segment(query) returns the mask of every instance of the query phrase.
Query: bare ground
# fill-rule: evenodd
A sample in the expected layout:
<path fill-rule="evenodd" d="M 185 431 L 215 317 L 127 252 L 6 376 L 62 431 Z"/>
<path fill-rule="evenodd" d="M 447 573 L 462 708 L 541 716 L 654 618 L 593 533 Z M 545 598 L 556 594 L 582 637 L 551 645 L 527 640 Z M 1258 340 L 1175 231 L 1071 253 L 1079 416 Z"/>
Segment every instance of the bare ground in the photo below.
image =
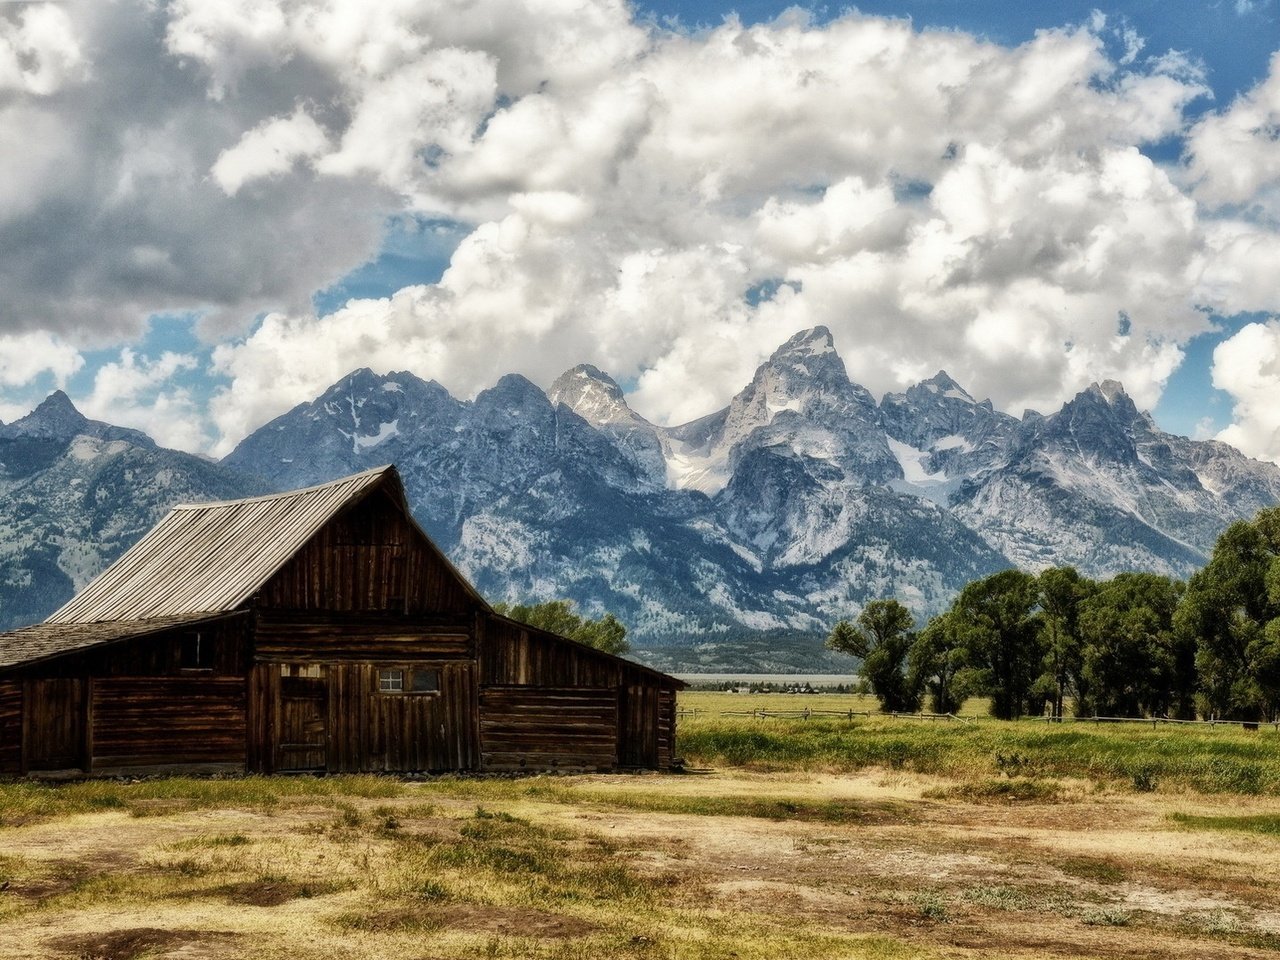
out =
<path fill-rule="evenodd" d="M 1236 797 L 1101 792 L 1076 784 L 1049 803 L 977 803 L 938 798 L 937 779 L 873 772 L 863 775 L 728 775 L 560 778 L 551 797 L 513 785 L 450 785 L 408 785 L 398 800 L 351 800 L 341 816 L 327 806 L 294 806 L 267 812 L 234 809 L 96 813 L 0 828 L 0 958 L 283 957 L 789 957 L 1121 957 L 1230 958 L 1274 956 L 1280 945 L 1280 896 L 1271 883 L 1280 870 L 1280 838 L 1182 828 L 1170 819 L 1171 812 L 1228 815 L 1275 811 L 1275 803 Z M 714 809 L 744 798 L 775 798 L 796 804 L 796 816 L 724 815 Z M 579 868 L 619 884 L 617 897 L 585 895 L 573 882 Z M 804 814 L 832 802 L 853 813 L 836 819 Z M 436 859 L 405 859 L 406 844 Z M 670 811 L 638 808 L 659 797 Z M 485 854 L 471 865 L 468 844 Z"/>

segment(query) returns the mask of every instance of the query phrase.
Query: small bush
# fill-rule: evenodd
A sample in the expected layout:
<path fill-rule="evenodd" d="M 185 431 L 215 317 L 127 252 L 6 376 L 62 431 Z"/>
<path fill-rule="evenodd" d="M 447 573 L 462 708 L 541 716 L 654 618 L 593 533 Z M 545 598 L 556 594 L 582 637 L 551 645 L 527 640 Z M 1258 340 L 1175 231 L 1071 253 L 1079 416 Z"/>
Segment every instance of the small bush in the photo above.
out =
<path fill-rule="evenodd" d="M 933 892 L 921 891 L 911 899 L 919 911 L 921 916 L 934 922 L 943 923 L 949 922 L 950 916 L 945 898 Z"/>

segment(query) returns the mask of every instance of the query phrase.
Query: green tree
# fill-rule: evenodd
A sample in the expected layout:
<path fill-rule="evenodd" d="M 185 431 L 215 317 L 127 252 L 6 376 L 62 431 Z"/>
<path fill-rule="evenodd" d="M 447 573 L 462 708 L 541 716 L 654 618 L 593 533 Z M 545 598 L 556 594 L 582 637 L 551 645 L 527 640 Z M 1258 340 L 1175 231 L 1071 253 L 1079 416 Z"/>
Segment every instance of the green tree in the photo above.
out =
<path fill-rule="evenodd" d="M 1041 641 L 1045 649 L 1044 672 L 1037 688 L 1053 705 L 1053 716 L 1059 718 L 1063 716 L 1065 698 L 1069 692 L 1077 692 L 1082 662 L 1081 642 L 1079 632 L 1079 615 L 1081 603 L 1096 589 L 1093 582 L 1081 576 L 1073 566 L 1042 570 L 1037 579 L 1038 597 L 1041 614 L 1040 623 Z"/>
<path fill-rule="evenodd" d="M 1280 699 L 1280 581 L 1280 507 L 1263 510 L 1251 521 L 1234 522 L 1217 540 L 1208 564 L 1191 578 L 1175 619 L 1176 632 L 1187 642 L 1195 644 L 1203 711 L 1215 716 L 1249 720 L 1275 715 Z"/>
<path fill-rule="evenodd" d="M 964 652 L 949 614 L 943 613 L 931 619 L 915 640 L 910 653 L 908 683 L 912 689 L 928 692 L 931 710 L 938 713 L 954 713 L 959 710 L 967 696 L 959 675 L 964 665 Z"/>
<path fill-rule="evenodd" d="M 613 614 L 607 613 L 595 620 L 585 618 L 576 612 L 571 601 L 562 599 L 533 604 L 515 604 L 499 603 L 494 606 L 495 612 L 538 628 L 552 632 L 611 654 L 620 655 L 629 652 L 630 645 L 626 638 L 627 629 Z"/>
<path fill-rule="evenodd" d="M 915 638 L 912 632 L 914 621 L 907 608 L 894 599 L 870 601 L 852 624 L 845 619 L 835 624 L 825 642 L 828 649 L 858 657 L 862 660 L 861 674 L 867 679 L 885 711 L 915 711 L 919 705 L 919 693 L 911 685 L 907 672 L 907 662 Z"/>
<path fill-rule="evenodd" d="M 1001 719 L 1012 719 L 1037 709 L 1033 701 L 1033 688 L 1043 666 L 1043 643 L 1037 606 L 1038 593 L 1036 577 L 1018 570 L 1006 570 L 966 585 L 949 612 L 966 664 L 960 678 L 975 692 L 991 696 L 991 715 Z"/>
<path fill-rule="evenodd" d="M 1082 669 L 1084 693 L 1081 705 L 1084 710 L 1107 716 L 1174 715 L 1183 718 L 1194 714 L 1194 647 L 1174 631 L 1174 620 L 1184 585 L 1154 573 L 1123 573 L 1100 585 L 1095 593 L 1081 604 L 1079 623 L 1084 644 Z"/>

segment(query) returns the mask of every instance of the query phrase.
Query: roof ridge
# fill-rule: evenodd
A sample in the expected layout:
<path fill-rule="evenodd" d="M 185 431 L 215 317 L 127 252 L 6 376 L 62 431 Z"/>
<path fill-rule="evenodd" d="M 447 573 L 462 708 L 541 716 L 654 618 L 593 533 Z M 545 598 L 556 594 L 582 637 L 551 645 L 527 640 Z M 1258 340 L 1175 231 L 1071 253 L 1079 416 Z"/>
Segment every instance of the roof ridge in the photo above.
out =
<path fill-rule="evenodd" d="M 388 465 L 301 490 L 267 496 L 173 509 L 129 549 L 44 622 L 51 623 L 140 619 L 167 613 L 208 612 L 233 609 L 250 596 L 296 554 L 315 533 L 341 511 L 387 483 L 394 484 L 400 498 L 404 495 L 398 471 Z"/>
<path fill-rule="evenodd" d="M 308 487 L 251 497 L 228 500 L 185 503 L 176 504 L 171 507 L 171 511 L 186 510 L 196 510 L 288 499 L 309 494 L 360 479 L 370 478 L 376 475 L 384 474 L 395 469 L 393 463 L 381 466 Z"/>

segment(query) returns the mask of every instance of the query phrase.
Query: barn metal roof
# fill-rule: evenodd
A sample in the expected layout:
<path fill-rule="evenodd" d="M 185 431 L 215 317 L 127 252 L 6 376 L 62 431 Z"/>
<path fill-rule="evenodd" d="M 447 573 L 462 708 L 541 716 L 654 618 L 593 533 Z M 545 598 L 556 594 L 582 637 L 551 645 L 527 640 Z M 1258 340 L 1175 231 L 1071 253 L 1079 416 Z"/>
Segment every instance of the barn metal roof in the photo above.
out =
<path fill-rule="evenodd" d="M 134 621 L 232 610 L 258 591 L 264 583 L 336 514 L 388 479 L 394 483 L 393 492 L 404 502 L 398 475 L 393 466 L 384 466 L 310 488 L 248 499 L 176 506 L 164 519 L 69 602 L 49 617 L 44 624 L 98 623 L 105 621 Z"/>
<path fill-rule="evenodd" d="M 90 647 L 159 632 L 176 627 L 197 625 L 226 618 L 228 614 L 188 614 L 141 621 L 117 621 L 105 623 L 44 623 L 26 627 L 0 636 L 0 669 L 40 661 Z"/>

